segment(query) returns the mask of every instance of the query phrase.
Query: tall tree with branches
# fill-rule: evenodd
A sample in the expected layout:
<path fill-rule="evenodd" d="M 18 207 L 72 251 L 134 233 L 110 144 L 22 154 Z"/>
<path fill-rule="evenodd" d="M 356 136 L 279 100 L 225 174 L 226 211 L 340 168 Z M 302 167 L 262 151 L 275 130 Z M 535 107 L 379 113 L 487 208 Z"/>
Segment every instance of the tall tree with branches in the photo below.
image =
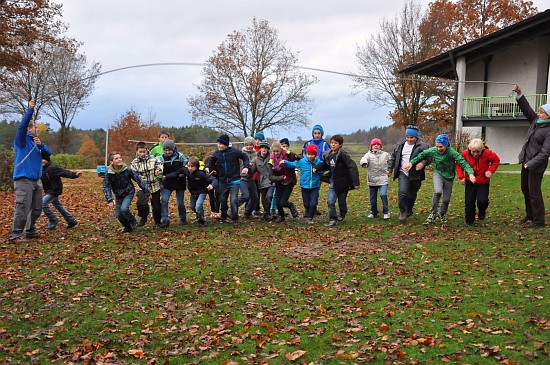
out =
<path fill-rule="evenodd" d="M 189 98 L 193 121 L 221 130 L 233 136 L 252 135 L 258 131 L 279 127 L 291 129 L 308 125 L 308 119 L 311 112 L 312 101 L 308 96 L 309 87 L 318 82 L 316 78 L 300 71 L 296 66 L 297 58 L 278 37 L 278 31 L 269 25 L 267 21 L 253 19 L 252 26 L 242 31 L 234 31 L 218 48 L 217 52 L 208 59 L 202 72 L 203 80 L 200 85 L 196 85 L 199 95 Z"/>

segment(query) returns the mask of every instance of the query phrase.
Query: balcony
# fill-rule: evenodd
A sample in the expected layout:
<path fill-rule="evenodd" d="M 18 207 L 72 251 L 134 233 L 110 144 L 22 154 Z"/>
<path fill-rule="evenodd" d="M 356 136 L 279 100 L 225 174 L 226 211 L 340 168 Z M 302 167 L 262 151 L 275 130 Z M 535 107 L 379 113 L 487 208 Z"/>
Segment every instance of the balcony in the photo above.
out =
<path fill-rule="evenodd" d="M 511 97 L 507 96 L 479 97 L 464 98 L 463 120 L 473 119 L 478 120 L 490 120 L 492 119 L 503 120 L 519 118 L 524 118 L 516 102 L 515 95 Z M 529 103 L 535 111 L 542 105 L 546 103 L 548 95 L 546 94 L 532 94 L 525 96 Z"/>

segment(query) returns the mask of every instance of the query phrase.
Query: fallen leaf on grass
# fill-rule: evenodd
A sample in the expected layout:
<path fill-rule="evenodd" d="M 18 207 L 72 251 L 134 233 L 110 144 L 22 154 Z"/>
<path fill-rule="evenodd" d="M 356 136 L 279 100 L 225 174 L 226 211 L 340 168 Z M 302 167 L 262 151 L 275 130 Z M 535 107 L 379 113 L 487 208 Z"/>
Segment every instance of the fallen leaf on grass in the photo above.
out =
<path fill-rule="evenodd" d="M 304 355 L 307 351 L 299 350 L 291 353 L 286 353 L 285 356 L 288 360 L 293 361 L 299 358 Z"/>

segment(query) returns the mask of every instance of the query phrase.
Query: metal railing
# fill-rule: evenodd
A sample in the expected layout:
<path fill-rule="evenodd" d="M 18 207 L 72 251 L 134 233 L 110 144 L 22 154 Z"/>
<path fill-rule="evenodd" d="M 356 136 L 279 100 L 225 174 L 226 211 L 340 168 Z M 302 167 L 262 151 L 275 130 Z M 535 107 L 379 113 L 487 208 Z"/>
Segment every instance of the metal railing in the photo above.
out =
<path fill-rule="evenodd" d="M 494 96 L 492 97 L 472 97 L 463 99 L 464 103 L 463 116 L 465 118 L 490 118 L 509 117 L 514 118 L 523 116 L 516 102 L 515 96 Z M 548 94 L 532 94 L 525 96 L 532 108 L 536 111 L 539 107 L 547 102 L 548 98 Z"/>

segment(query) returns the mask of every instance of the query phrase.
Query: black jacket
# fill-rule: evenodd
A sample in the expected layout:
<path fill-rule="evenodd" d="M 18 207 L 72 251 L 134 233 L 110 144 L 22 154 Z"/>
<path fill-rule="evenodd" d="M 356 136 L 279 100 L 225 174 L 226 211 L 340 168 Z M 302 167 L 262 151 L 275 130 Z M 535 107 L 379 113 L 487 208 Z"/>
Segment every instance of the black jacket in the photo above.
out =
<path fill-rule="evenodd" d="M 51 162 L 48 162 L 43 168 L 42 175 L 41 179 L 43 188 L 45 195 L 53 195 L 58 196 L 62 194 L 63 186 L 62 182 L 61 177 L 74 179 L 79 177 L 76 173 L 68 170 L 66 170 Z"/>
<path fill-rule="evenodd" d="M 103 183 L 103 191 L 106 198 L 107 202 L 113 201 L 113 192 L 116 198 L 122 198 L 128 195 L 136 193 L 132 180 L 134 180 L 147 196 L 151 194 L 145 183 L 143 183 L 137 172 L 133 171 L 130 167 L 126 166 L 120 173 L 116 173 L 109 165 Z"/>
<path fill-rule="evenodd" d="M 206 166 L 209 170 L 216 170 L 218 182 L 228 184 L 234 181 L 240 180 L 240 160 L 242 160 L 244 167 L 248 168 L 250 162 L 247 154 L 239 150 L 232 147 L 229 147 L 223 151 L 218 150 L 214 151 L 207 163 Z"/>
<path fill-rule="evenodd" d="M 390 157 L 389 166 L 388 165 L 389 170 L 394 172 L 393 178 L 394 180 L 398 178 L 401 167 L 402 150 L 406 142 L 406 138 L 402 138 L 396 145 Z M 419 139 L 418 138 L 411 152 L 411 160 L 423 151 L 429 148 L 427 144 Z M 419 171 L 412 167 L 409 171 L 409 180 L 418 180 L 422 181 L 425 180 L 425 170 L 424 168 Z M 424 167 L 432 163 L 431 157 L 421 161 Z"/>
<path fill-rule="evenodd" d="M 332 171 L 329 160 L 332 151 L 331 150 L 323 152 L 323 164 L 317 169 L 331 171 L 331 176 L 334 183 L 334 189 L 338 192 L 352 190 L 354 190 L 356 186 L 360 186 L 360 180 L 357 166 L 355 162 L 344 149 L 340 149 L 337 155 L 335 165 Z"/>
<path fill-rule="evenodd" d="M 192 174 L 187 167 L 183 167 L 177 172 L 180 174 L 184 174 L 187 178 L 188 189 L 191 194 L 195 195 L 199 195 L 203 193 L 209 193 L 207 188 L 211 183 L 214 188 L 218 187 L 217 179 L 213 176 L 208 174 L 203 170 L 195 170 Z"/>
<path fill-rule="evenodd" d="M 538 119 L 537 114 L 531 107 L 525 97 L 522 95 L 517 101 L 520 108 L 530 124 L 527 135 L 527 138 L 518 157 L 521 164 L 528 163 L 528 169 L 537 173 L 544 173 L 548 165 L 548 160 L 550 156 L 550 122 L 540 123 L 536 123 L 537 119 Z"/>

